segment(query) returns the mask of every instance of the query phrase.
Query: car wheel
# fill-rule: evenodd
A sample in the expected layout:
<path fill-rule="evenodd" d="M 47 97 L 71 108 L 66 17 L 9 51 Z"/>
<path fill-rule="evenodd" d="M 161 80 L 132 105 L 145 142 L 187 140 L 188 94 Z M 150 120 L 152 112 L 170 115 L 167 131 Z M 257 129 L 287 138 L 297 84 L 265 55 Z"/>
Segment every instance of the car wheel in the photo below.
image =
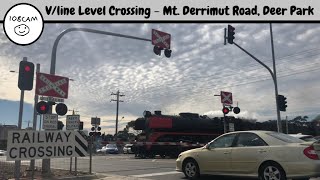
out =
<path fill-rule="evenodd" d="M 275 163 L 267 163 L 263 165 L 262 165 L 259 170 L 259 179 L 262 180 L 286 180 L 286 176 L 285 172 L 281 166 Z"/>
<path fill-rule="evenodd" d="M 183 172 L 188 179 L 195 179 L 199 178 L 200 174 L 199 167 L 196 161 L 189 159 L 191 160 L 187 160 L 183 165 Z"/>

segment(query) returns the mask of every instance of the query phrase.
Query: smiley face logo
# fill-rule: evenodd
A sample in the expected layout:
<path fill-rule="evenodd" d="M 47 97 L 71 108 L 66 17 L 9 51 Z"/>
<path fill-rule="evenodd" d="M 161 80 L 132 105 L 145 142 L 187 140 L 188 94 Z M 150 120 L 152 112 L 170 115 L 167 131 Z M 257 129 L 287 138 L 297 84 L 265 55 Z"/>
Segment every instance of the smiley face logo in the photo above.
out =
<path fill-rule="evenodd" d="M 23 36 L 27 35 L 30 31 L 30 29 L 27 25 L 23 24 L 19 24 L 21 25 L 17 25 L 14 29 L 15 33 L 19 36 Z"/>
<path fill-rule="evenodd" d="M 13 42 L 18 45 L 28 45 L 34 43 L 41 36 L 43 29 L 44 24 L 43 23 L 43 18 L 39 10 L 34 6 L 30 4 L 24 3 L 20 3 L 22 4 L 17 4 L 10 8 L 7 12 L 5 16 L 3 25 L 5 34 L 6 34 L 9 39 Z"/>

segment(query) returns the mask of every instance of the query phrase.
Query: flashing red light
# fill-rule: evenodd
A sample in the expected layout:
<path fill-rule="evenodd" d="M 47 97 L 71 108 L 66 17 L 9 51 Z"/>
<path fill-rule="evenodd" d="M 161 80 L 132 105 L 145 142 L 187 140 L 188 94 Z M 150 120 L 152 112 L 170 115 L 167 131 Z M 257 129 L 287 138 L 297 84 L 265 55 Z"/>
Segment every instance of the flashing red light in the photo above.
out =
<path fill-rule="evenodd" d="M 31 70 L 30 66 L 25 66 L 25 68 L 24 68 L 26 72 L 29 72 Z"/>
<path fill-rule="evenodd" d="M 222 109 L 222 110 L 224 114 L 228 114 L 229 113 L 229 109 L 225 107 Z"/>
<path fill-rule="evenodd" d="M 44 105 L 43 104 L 40 108 L 41 111 L 45 111 L 46 110 L 46 106 Z"/>

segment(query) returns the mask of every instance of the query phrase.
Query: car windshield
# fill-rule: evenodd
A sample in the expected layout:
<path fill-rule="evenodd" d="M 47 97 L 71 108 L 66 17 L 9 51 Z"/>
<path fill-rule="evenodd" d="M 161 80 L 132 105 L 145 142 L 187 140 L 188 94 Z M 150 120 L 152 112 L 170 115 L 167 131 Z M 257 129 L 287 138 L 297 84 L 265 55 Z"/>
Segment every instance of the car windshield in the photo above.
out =
<path fill-rule="evenodd" d="M 109 144 L 105 146 L 108 148 L 114 148 L 118 147 L 114 144 Z"/>
<path fill-rule="evenodd" d="M 295 137 L 293 137 L 289 135 L 281 133 L 273 132 L 269 132 L 271 133 L 266 133 L 269 135 L 277 139 L 287 143 L 297 143 L 306 142 L 302 140 Z"/>

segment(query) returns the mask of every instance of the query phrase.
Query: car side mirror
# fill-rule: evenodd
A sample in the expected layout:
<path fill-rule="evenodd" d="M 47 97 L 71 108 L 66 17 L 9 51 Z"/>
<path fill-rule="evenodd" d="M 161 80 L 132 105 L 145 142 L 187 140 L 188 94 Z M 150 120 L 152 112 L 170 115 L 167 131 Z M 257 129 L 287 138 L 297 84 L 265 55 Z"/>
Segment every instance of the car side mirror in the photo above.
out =
<path fill-rule="evenodd" d="M 210 144 L 208 144 L 204 147 L 209 150 L 214 149 L 213 147 L 210 147 Z"/>

